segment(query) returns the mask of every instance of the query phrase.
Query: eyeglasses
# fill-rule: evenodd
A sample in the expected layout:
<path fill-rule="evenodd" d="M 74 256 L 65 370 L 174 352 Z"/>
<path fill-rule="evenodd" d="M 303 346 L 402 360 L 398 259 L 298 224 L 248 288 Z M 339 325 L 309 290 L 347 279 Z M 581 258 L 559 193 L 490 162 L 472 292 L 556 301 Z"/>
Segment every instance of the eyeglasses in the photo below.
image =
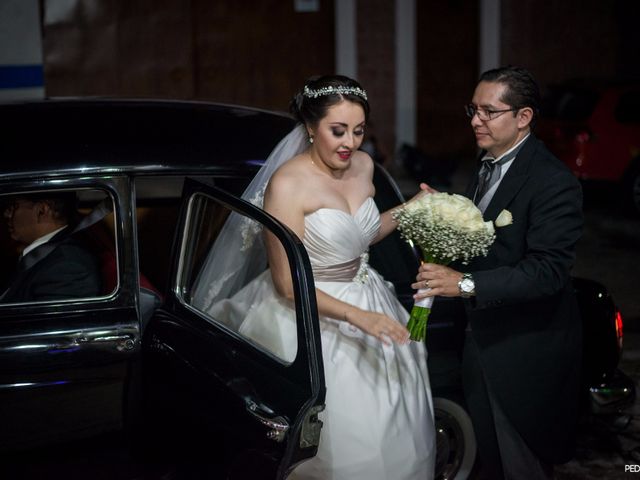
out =
<path fill-rule="evenodd" d="M 514 107 L 507 109 L 498 110 L 484 109 L 480 109 L 471 103 L 464 106 L 465 112 L 469 118 L 473 118 L 477 113 L 479 120 L 484 121 L 489 121 L 494 119 L 498 117 L 502 114 L 506 112 L 519 110 L 519 108 Z"/>

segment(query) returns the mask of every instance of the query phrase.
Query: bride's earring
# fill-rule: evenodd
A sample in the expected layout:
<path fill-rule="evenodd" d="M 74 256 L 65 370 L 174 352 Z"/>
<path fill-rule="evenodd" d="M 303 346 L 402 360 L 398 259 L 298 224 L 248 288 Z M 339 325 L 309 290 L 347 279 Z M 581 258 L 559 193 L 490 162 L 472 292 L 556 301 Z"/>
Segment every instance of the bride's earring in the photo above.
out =
<path fill-rule="evenodd" d="M 313 136 L 309 136 L 308 140 L 310 144 L 313 144 L 314 141 Z"/>

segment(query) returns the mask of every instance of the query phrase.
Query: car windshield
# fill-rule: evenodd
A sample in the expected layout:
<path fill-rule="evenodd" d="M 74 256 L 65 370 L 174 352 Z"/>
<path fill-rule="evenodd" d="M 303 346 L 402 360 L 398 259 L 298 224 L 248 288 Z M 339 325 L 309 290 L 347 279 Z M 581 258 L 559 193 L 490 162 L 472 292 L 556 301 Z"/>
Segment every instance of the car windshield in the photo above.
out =
<path fill-rule="evenodd" d="M 589 117 L 595 108 L 599 95 L 594 91 L 580 88 L 558 87 L 551 87 L 542 100 L 541 116 L 548 119 L 567 120 L 572 121 L 583 120 Z"/>

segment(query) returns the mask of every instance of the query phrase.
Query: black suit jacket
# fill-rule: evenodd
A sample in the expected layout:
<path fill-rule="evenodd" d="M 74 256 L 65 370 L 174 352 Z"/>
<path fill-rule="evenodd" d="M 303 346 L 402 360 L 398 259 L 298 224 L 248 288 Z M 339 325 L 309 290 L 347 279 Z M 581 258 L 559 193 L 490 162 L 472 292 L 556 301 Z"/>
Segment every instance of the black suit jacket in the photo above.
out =
<path fill-rule="evenodd" d="M 487 256 L 475 259 L 467 266 L 459 266 L 459 270 L 473 273 L 477 296 L 464 301 L 467 318 L 471 325 L 471 332 L 479 348 L 481 362 L 488 382 L 504 411 L 535 453 L 548 462 L 560 463 L 570 459 L 577 418 L 582 342 L 581 323 L 575 297 L 570 280 L 570 271 L 574 262 L 576 244 L 581 235 L 583 222 L 581 185 L 568 169 L 532 135 L 526 141 L 495 193 L 484 214 L 485 220 L 495 220 L 503 209 L 509 210 L 514 218 L 511 225 L 496 229 L 496 239 Z M 465 193 L 471 198 L 478 182 L 476 174 Z"/>
<path fill-rule="evenodd" d="M 23 268 L 24 258 L 18 266 L 18 270 L 1 300 L 2 303 L 13 303 L 93 297 L 101 294 L 101 278 L 99 266 L 96 258 L 84 245 L 80 240 L 68 235 L 68 228 L 55 235 L 49 242 L 59 242 L 57 246 L 43 258 L 29 268 Z M 33 254 L 40 248 L 46 246 L 48 242 L 33 250 Z"/>

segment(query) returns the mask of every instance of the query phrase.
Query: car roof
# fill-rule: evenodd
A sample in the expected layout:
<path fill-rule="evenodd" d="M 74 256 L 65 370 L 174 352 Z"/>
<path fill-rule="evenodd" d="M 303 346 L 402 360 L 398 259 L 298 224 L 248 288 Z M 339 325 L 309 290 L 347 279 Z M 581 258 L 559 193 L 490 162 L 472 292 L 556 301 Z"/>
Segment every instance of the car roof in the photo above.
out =
<path fill-rule="evenodd" d="M 0 142 L 0 178 L 38 174 L 55 175 L 74 173 L 127 171 L 136 174 L 164 173 L 170 174 L 211 171 L 226 171 L 255 170 L 282 137 L 296 125 L 292 118 L 282 113 L 234 105 L 192 101 L 132 99 L 47 99 L 47 100 L 0 104 L 0 129 L 2 136 Z"/>

